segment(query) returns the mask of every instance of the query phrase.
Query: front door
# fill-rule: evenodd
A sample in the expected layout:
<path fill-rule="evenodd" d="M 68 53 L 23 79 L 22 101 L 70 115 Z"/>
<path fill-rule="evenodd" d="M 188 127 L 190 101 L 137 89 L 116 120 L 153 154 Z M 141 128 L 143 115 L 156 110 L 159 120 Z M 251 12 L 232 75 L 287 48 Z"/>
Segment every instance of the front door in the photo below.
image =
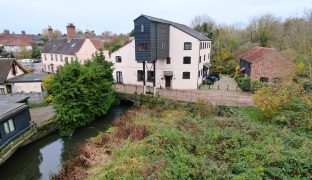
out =
<path fill-rule="evenodd" d="M 117 71 L 116 74 L 116 80 L 118 84 L 122 84 L 123 82 L 122 72 L 121 71 Z"/>
<path fill-rule="evenodd" d="M 165 76 L 165 87 L 166 89 L 170 89 L 171 88 L 171 84 L 172 76 Z"/>

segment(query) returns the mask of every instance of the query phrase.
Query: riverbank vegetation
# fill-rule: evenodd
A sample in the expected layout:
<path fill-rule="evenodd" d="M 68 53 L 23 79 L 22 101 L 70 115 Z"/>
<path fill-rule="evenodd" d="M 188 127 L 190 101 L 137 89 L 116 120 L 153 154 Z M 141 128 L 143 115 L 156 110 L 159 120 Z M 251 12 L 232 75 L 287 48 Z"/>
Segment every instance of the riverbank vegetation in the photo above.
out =
<path fill-rule="evenodd" d="M 290 178 L 307 179 L 311 178 L 312 160 L 311 155 L 312 144 L 311 137 L 308 136 L 309 132 L 259 119 L 260 110 L 256 108 L 238 108 L 223 106 L 216 106 L 201 100 L 196 103 L 179 103 L 163 99 L 152 99 L 143 106 L 134 107 L 119 119 L 115 121 L 109 132 L 100 135 L 79 146 L 77 151 L 70 160 L 65 163 L 59 173 L 52 178 L 57 179 L 179 179 L 274 179 L 286 179 Z"/>
<path fill-rule="evenodd" d="M 104 60 L 103 52 L 97 54 L 83 65 L 76 61 L 70 63 L 66 62 L 64 66 L 58 69 L 53 79 L 47 79 L 49 85 L 45 85 L 48 87 L 49 97 L 51 97 L 53 106 L 55 110 L 55 115 L 54 119 L 58 125 L 60 134 L 63 135 L 70 135 L 76 128 L 84 126 L 93 121 L 97 117 L 105 115 L 111 106 L 115 99 L 114 96 L 112 71 L 112 63 Z"/>

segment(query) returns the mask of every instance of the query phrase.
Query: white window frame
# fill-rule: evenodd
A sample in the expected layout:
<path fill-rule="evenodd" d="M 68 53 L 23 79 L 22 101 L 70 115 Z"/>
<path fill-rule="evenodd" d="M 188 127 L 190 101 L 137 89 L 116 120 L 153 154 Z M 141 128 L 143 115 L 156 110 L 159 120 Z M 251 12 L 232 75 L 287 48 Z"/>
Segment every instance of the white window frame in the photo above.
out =
<path fill-rule="evenodd" d="M 5 121 L 3 125 L 4 125 L 5 133 L 8 134 L 16 130 L 15 125 L 13 119 L 8 119 L 10 120 Z"/>

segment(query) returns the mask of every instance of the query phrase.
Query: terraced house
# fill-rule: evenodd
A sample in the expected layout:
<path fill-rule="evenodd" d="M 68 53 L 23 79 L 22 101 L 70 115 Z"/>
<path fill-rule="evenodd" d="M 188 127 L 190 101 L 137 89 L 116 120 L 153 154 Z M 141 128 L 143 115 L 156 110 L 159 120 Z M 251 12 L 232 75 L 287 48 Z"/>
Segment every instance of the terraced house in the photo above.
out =
<path fill-rule="evenodd" d="M 128 44 L 111 54 L 110 60 L 114 63 L 114 77 L 116 82 L 120 83 L 136 85 L 149 86 L 156 88 L 178 89 L 197 89 L 202 82 L 204 76 L 208 73 L 210 65 L 210 57 L 211 41 L 209 38 L 202 34 L 185 25 L 145 15 L 142 15 L 134 20 L 135 38 Z"/>
<path fill-rule="evenodd" d="M 54 39 L 52 38 L 53 30 L 50 26 L 48 29 L 49 40 L 45 46 L 42 50 L 41 56 L 45 71 L 47 72 L 54 73 L 58 67 L 64 65 L 66 61 L 71 62 L 78 59 L 78 62 L 83 63 L 87 60 L 91 58 L 94 53 L 103 50 L 103 43 L 100 39 L 96 38 L 92 38 L 77 36 L 74 24 L 70 23 L 67 26 L 67 37 Z M 104 56 L 108 58 L 108 51 L 104 51 Z"/>

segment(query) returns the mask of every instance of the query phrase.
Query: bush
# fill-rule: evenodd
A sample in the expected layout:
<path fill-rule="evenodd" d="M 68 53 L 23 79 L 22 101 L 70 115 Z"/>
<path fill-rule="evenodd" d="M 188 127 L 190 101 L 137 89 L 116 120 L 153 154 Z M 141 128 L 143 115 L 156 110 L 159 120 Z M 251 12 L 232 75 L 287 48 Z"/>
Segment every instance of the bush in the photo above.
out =
<path fill-rule="evenodd" d="M 223 105 L 217 105 L 216 107 L 216 111 L 215 109 L 217 116 L 224 117 L 230 117 L 234 113 L 230 107 Z"/>
<path fill-rule="evenodd" d="M 304 90 L 308 92 L 312 92 L 312 82 L 308 80 L 307 80 L 303 82 L 303 86 Z"/>
<path fill-rule="evenodd" d="M 75 61 L 71 63 L 66 62 L 64 67 L 58 69 L 53 81 L 52 85 L 53 105 L 56 113 L 55 118 L 58 125 L 61 135 L 70 135 L 76 128 L 87 125 L 87 124 L 92 122 L 96 117 L 105 115 L 108 110 L 114 101 L 113 77 L 112 76 L 112 63 L 104 60 L 102 51 L 100 54 L 96 54 L 91 60 L 82 65 Z"/>
<path fill-rule="evenodd" d="M 215 107 L 214 106 L 211 102 L 203 100 L 204 99 L 198 99 L 196 102 L 195 107 L 197 114 L 201 117 L 209 117 L 213 115 L 215 111 Z"/>
<path fill-rule="evenodd" d="M 237 82 L 240 89 L 242 89 L 242 90 L 247 92 L 251 90 L 251 79 L 248 77 L 241 77 L 243 78 L 238 78 Z"/>
<path fill-rule="evenodd" d="M 229 60 L 226 65 L 226 70 L 228 75 L 234 75 L 236 71 L 236 68 L 238 64 L 235 60 Z"/>
<path fill-rule="evenodd" d="M 253 93 L 254 92 L 258 90 L 264 86 L 264 84 L 257 80 L 251 80 L 250 83 L 250 89 Z"/>

